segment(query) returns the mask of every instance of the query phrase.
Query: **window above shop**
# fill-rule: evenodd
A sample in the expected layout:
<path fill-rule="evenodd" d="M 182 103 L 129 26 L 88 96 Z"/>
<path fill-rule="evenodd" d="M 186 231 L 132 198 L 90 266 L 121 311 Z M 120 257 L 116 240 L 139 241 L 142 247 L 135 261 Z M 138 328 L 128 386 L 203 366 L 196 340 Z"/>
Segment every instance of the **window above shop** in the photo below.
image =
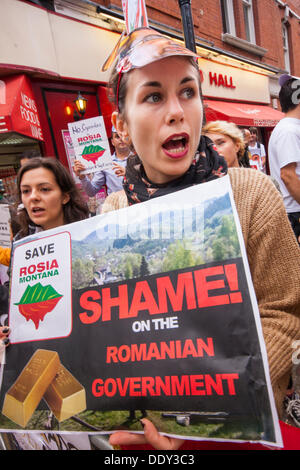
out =
<path fill-rule="evenodd" d="M 284 58 L 285 70 L 289 73 L 291 72 L 290 63 L 289 37 L 289 33 L 288 24 L 284 22 L 282 24 L 282 30 L 283 46 Z"/>
<path fill-rule="evenodd" d="M 243 10 L 245 27 L 246 37 L 247 41 L 255 44 L 256 42 L 255 33 L 254 20 L 253 11 L 252 0 L 243 0 Z"/>
<path fill-rule="evenodd" d="M 220 0 L 221 4 L 221 9 L 223 26 L 223 30 L 224 34 L 229 34 L 233 36 L 237 35 L 236 34 L 235 22 L 234 13 L 233 0 Z"/>
<path fill-rule="evenodd" d="M 252 0 L 242 0 L 242 16 L 235 16 L 234 4 L 234 0 L 220 0 L 223 26 L 223 31 L 222 38 L 223 42 L 256 55 L 262 58 L 268 50 L 259 46 L 256 43 L 255 27 Z M 236 31 L 237 29 L 236 20 L 244 23 L 245 39 L 238 37 Z"/>

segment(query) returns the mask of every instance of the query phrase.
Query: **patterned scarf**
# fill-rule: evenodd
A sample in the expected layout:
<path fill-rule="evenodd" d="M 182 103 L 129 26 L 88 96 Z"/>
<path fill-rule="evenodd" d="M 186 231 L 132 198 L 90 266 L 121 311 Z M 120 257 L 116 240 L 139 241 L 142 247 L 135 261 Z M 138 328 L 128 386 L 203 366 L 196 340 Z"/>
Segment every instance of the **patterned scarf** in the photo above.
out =
<path fill-rule="evenodd" d="M 184 175 L 166 184 L 155 184 L 148 179 L 145 172 L 141 161 L 137 155 L 128 158 L 125 178 L 124 176 L 123 186 L 126 193 L 129 205 L 149 200 L 151 198 L 157 197 L 181 190 L 196 184 L 210 181 L 223 176 L 227 173 L 227 165 L 223 157 L 220 156 L 213 147 L 213 143 L 207 136 L 202 136 L 196 154 L 190 167 Z"/>

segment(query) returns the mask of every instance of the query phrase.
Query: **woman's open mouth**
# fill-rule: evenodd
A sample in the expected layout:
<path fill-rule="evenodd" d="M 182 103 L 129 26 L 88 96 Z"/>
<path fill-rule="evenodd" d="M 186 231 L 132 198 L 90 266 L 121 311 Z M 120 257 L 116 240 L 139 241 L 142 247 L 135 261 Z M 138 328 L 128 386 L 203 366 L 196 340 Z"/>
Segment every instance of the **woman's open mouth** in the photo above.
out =
<path fill-rule="evenodd" d="M 189 138 L 188 134 L 182 133 L 184 134 L 176 134 L 171 136 L 164 142 L 162 146 L 165 154 L 169 157 L 174 158 L 181 158 L 185 156 L 187 154 L 189 146 L 188 147 Z"/>
<path fill-rule="evenodd" d="M 37 217 L 43 214 L 46 211 L 43 208 L 39 207 L 33 207 L 31 210 L 32 215 L 36 217 Z"/>

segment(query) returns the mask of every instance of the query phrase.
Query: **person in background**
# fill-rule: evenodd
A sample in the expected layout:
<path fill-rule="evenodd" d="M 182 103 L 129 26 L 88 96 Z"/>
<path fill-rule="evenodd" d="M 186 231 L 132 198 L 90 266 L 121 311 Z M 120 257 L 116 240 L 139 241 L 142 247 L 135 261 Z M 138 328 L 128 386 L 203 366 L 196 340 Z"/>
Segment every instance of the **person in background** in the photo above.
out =
<path fill-rule="evenodd" d="M 10 205 L 10 200 L 8 199 L 6 191 L 4 186 L 3 181 L 4 180 L 0 179 L 0 204 L 3 204 Z"/>
<path fill-rule="evenodd" d="M 279 94 L 280 103 L 285 116 L 276 126 L 271 135 L 268 148 L 269 152 L 269 157 L 270 173 L 279 183 L 283 197 L 286 210 L 291 224 L 300 246 L 300 105 L 297 93 L 297 87 L 300 88 L 300 80 L 288 75 L 282 75 L 279 80 L 281 87 Z"/>
<path fill-rule="evenodd" d="M 219 155 L 223 156 L 227 163 L 228 167 L 237 167 L 242 166 L 241 161 L 243 157 L 245 148 L 243 135 L 239 128 L 234 123 L 226 121 L 213 121 L 208 123 L 203 127 L 202 134 L 211 139 Z"/>
<path fill-rule="evenodd" d="M 265 173 L 266 173 L 266 153 L 264 145 L 262 143 L 258 142 L 258 133 L 257 128 L 253 127 L 249 127 L 250 134 L 250 138 L 248 147 L 250 154 L 251 152 L 250 166 L 255 169 L 259 170 Z"/>
<path fill-rule="evenodd" d="M 0 286 L 1 292 L 7 288 L 5 284 L 8 278 L 7 273 L 7 267 L 9 266 L 11 253 L 11 248 L 4 246 L 0 246 Z M 7 198 L 4 186 L 2 179 L 0 179 L 0 204 L 7 206 L 10 212 L 11 217 L 12 219 L 12 212 L 13 206 Z M 4 220 L 1 220 L 2 224 L 4 224 L 2 228 L 3 229 L 7 230 L 7 228 Z M 1 310 L 3 314 L 4 308 L 0 307 L 0 312 Z M 11 229 L 11 223 L 10 225 L 10 231 Z M 6 206 L 5 209 L 6 212 Z M 2 298 L 2 293 L 1 296 Z"/>
<path fill-rule="evenodd" d="M 10 232 L 10 240 L 12 241 L 14 237 L 18 232 L 20 228 L 20 227 L 17 220 L 17 212 L 14 206 L 12 204 L 9 208 L 10 216 L 9 224 Z M 1 264 L 8 267 L 10 265 L 11 253 L 11 247 L 6 247 L 0 246 L 0 264 Z"/>
<path fill-rule="evenodd" d="M 104 203 L 103 213 L 146 201 L 153 197 L 159 197 L 192 185 L 199 184 L 224 176 L 227 172 L 225 160 L 217 154 L 210 139 L 201 135 L 203 115 L 198 67 L 194 59 L 195 54 L 147 27 L 132 32 L 123 43 L 111 76 L 110 86 L 117 110 L 112 116 L 112 121 L 122 138 L 130 140 L 136 152 L 128 161 L 124 183 L 124 190 L 110 194 Z M 284 394 L 291 371 L 291 343 L 299 337 L 300 323 L 299 313 L 300 293 L 300 253 L 283 205 L 282 198 L 268 177 L 261 172 L 235 167 L 228 170 L 236 206 L 240 221 L 259 309 L 269 362 L 271 380 L 278 411 L 281 414 Z M 126 432 L 118 432 L 110 436 L 111 445 L 133 445 L 149 443 L 156 449 L 178 449 L 183 441 L 160 435 L 151 421 L 144 418 L 142 422 L 144 434 L 133 434 Z M 151 34 L 151 43 L 146 39 Z"/>
<path fill-rule="evenodd" d="M 285 116 L 276 126 L 271 135 L 268 148 L 269 156 L 270 173 L 279 183 L 283 197 L 286 210 L 289 219 L 299 245 L 300 247 L 300 105 L 298 95 L 299 94 L 300 80 L 287 74 L 283 74 L 279 79 L 279 84 L 281 88 L 279 94 L 279 100 Z M 295 390 L 292 376 L 291 376 L 284 402 L 286 414 L 290 417 L 297 426 L 300 427 L 300 395 Z"/>
<path fill-rule="evenodd" d="M 247 151 L 245 148 L 245 142 L 242 130 L 239 129 L 234 123 L 226 121 L 215 121 L 207 123 L 203 128 L 203 134 L 210 138 L 213 142 L 218 153 L 224 157 L 227 163 L 228 167 L 238 167 L 251 168 Z M 272 176 L 267 176 L 274 184 L 280 193 L 280 188 L 278 183 Z"/>
<path fill-rule="evenodd" d="M 113 155 L 112 154 L 113 165 L 112 169 L 100 171 L 96 172 L 91 181 L 88 176 L 81 173 L 85 170 L 85 166 L 79 161 L 75 159 L 74 167 L 74 171 L 81 181 L 82 187 L 89 197 L 94 197 L 106 184 L 107 194 L 117 191 L 122 190 L 122 185 L 127 159 L 130 153 L 130 149 L 126 143 L 121 138 L 113 126 L 112 131 L 112 137 L 111 141 L 115 151 Z"/>
<path fill-rule="evenodd" d="M 22 206 L 18 208 L 18 221 L 20 225 L 20 229 L 14 239 L 20 239 L 35 232 L 45 230 L 70 223 L 87 218 L 89 213 L 87 206 L 82 197 L 72 177 L 66 168 L 56 158 L 46 157 L 41 158 L 37 157 L 26 163 L 18 172 L 17 183 L 19 201 Z"/>
<path fill-rule="evenodd" d="M 1 363 L 1 357 L 3 350 L 9 342 L 7 336 L 9 332 L 9 328 L 1 328 L 1 324 L 6 320 L 8 312 L 8 303 L 9 291 L 7 283 L 7 267 L 9 266 L 11 257 L 11 247 L 4 247 L 0 246 L 0 265 L 5 266 L 6 274 L 5 278 L 0 280 L 0 365 Z"/>
<path fill-rule="evenodd" d="M 251 154 L 249 150 L 249 143 L 251 134 L 250 133 L 249 129 L 245 128 L 242 128 L 241 130 L 243 134 L 245 146 L 244 154 L 242 158 L 240 160 L 240 166 L 247 168 L 251 168 L 250 163 Z"/>
<path fill-rule="evenodd" d="M 251 135 L 250 130 L 246 128 L 242 128 L 241 130 L 243 134 L 244 138 L 245 146 L 248 147 L 250 141 Z"/>
<path fill-rule="evenodd" d="M 40 152 L 36 149 L 25 150 L 20 156 L 19 159 L 20 168 L 21 167 L 30 160 L 34 158 L 41 157 L 42 157 Z"/>

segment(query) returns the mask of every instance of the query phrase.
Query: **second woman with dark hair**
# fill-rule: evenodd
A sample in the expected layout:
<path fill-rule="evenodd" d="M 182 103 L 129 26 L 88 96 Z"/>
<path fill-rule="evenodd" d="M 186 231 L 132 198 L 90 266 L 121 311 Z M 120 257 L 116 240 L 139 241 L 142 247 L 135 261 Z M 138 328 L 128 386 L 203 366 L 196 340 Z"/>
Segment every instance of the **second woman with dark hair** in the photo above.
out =
<path fill-rule="evenodd" d="M 22 167 L 19 172 L 17 182 L 19 201 L 22 205 L 19 211 L 19 221 L 21 228 L 15 239 L 19 239 L 37 231 L 46 230 L 51 228 L 85 219 L 89 216 L 88 208 L 81 195 L 72 177 L 66 168 L 57 160 L 53 158 L 36 158 L 31 160 Z"/>

